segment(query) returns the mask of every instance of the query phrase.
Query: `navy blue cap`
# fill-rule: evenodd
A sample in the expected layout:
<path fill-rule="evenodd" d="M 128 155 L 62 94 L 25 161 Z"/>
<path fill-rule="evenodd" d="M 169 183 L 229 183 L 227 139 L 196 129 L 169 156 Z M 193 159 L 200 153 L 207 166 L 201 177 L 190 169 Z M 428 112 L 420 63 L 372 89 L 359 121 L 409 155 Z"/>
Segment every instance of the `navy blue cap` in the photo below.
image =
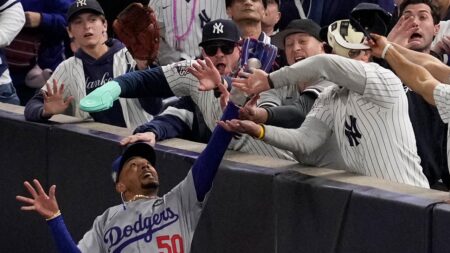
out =
<path fill-rule="evenodd" d="M 112 177 L 114 182 L 117 183 L 119 176 L 124 165 L 126 161 L 135 156 L 144 158 L 148 160 L 154 168 L 156 161 L 156 155 L 154 150 L 152 146 L 147 143 L 143 142 L 138 142 L 128 146 L 123 152 L 121 156 L 117 157 L 114 161 L 112 165 Z"/>
<path fill-rule="evenodd" d="M 213 21 L 209 22 L 203 27 L 202 36 L 202 40 L 199 46 L 202 46 L 209 43 L 217 41 L 227 41 L 237 43 L 240 39 L 240 32 L 238 27 L 233 21 L 229 20 L 222 19 L 218 19 Z"/>

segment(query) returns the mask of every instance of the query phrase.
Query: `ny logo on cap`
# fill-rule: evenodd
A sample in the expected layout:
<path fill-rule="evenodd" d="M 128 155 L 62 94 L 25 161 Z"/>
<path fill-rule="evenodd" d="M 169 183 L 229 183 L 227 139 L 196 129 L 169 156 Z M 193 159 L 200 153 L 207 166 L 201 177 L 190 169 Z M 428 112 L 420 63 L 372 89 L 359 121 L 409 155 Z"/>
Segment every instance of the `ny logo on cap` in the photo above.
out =
<path fill-rule="evenodd" d="M 221 23 L 215 23 L 213 27 L 213 33 L 217 34 L 222 33 L 223 33 L 223 24 Z"/>
<path fill-rule="evenodd" d="M 86 6 L 87 5 L 86 0 L 77 0 L 76 4 L 78 8 L 79 7 L 82 6 Z"/>

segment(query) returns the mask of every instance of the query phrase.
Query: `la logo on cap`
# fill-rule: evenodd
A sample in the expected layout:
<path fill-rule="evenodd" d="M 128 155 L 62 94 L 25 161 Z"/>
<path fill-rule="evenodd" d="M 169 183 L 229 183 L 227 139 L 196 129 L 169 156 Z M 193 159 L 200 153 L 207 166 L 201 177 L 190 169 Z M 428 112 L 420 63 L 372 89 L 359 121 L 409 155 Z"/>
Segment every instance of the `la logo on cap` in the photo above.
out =
<path fill-rule="evenodd" d="M 221 23 L 215 23 L 213 27 L 213 32 L 214 34 L 218 34 L 223 33 L 223 24 Z"/>
<path fill-rule="evenodd" d="M 86 0 L 77 0 L 76 5 L 77 3 L 77 7 L 84 6 L 86 6 L 87 5 Z"/>

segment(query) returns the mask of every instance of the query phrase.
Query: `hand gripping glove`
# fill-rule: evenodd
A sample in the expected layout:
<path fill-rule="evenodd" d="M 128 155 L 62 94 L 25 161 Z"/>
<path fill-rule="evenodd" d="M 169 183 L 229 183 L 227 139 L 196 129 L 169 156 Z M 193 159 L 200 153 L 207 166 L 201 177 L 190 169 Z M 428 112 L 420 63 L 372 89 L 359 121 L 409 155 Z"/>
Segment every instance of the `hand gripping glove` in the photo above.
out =
<path fill-rule="evenodd" d="M 251 72 L 252 68 L 256 69 L 260 69 L 266 72 L 270 72 L 273 64 L 276 58 L 278 50 L 276 46 L 259 41 L 255 39 L 248 38 L 244 40 L 242 47 L 240 61 L 240 67 L 246 72 Z M 236 105 L 241 106 L 245 104 L 248 99 L 248 95 L 237 89 L 233 88 L 230 93 L 230 98 Z"/>
<path fill-rule="evenodd" d="M 132 3 L 123 10 L 117 17 L 113 23 L 113 29 L 119 40 L 123 42 L 135 59 L 145 60 L 151 63 L 156 59 L 158 53 L 160 40 L 160 29 L 153 9 L 147 6 L 144 7 L 141 3 Z"/>
<path fill-rule="evenodd" d="M 80 109 L 87 112 L 97 112 L 107 110 L 113 106 L 113 102 L 119 98 L 121 92 L 121 88 L 118 83 L 119 82 L 113 81 L 109 81 L 102 86 L 96 89 L 80 100 Z"/>

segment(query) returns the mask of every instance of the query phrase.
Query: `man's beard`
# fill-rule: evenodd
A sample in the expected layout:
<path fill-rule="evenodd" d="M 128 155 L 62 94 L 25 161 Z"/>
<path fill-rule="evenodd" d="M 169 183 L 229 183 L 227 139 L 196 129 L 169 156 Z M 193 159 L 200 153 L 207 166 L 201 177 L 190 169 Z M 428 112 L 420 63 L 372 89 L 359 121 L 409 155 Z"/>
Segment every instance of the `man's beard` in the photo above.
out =
<path fill-rule="evenodd" d="M 147 184 L 141 183 L 141 187 L 142 189 L 153 190 L 151 189 L 155 190 L 159 188 L 159 182 L 152 182 L 148 183 L 145 183 Z"/>

